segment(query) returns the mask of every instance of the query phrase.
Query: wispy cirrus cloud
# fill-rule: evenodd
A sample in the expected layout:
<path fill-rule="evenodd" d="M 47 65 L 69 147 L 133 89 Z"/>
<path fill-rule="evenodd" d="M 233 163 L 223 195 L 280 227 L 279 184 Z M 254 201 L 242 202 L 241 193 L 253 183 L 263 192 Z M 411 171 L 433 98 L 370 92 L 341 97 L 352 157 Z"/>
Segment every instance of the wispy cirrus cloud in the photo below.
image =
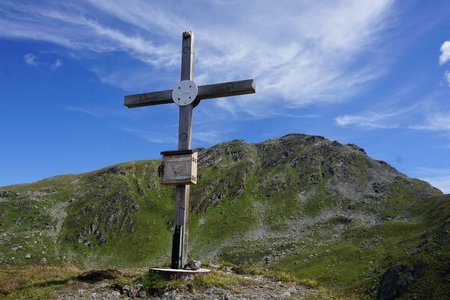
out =
<path fill-rule="evenodd" d="M 55 62 L 50 65 L 50 68 L 51 70 L 55 70 L 61 67 L 62 67 L 63 63 L 61 59 L 56 59 Z"/>
<path fill-rule="evenodd" d="M 450 41 L 445 41 L 441 46 L 440 48 L 441 54 L 439 57 L 439 63 L 442 65 L 449 61 L 450 61 Z"/>
<path fill-rule="evenodd" d="M 439 57 L 439 64 L 442 65 L 443 65 L 449 61 L 450 61 L 450 41 L 446 41 L 441 45 L 440 49 L 441 53 Z M 444 75 L 444 78 L 450 88 L 450 71 L 447 70 Z"/>
<path fill-rule="evenodd" d="M 209 28 L 199 28 L 198 33 L 205 37 L 208 48 L 208 57 L 203 59 L 202 67 L 217 70 L 208 75 L 215 81 L 219 80 L 224 74 L 231 74 L 255 77 L 257 82 L 258 101 L 256 106 L 254 99 L 244 98 L 234 105 L 234 110 L 239 112 L 244 110 L 255 116 L 260 115 L 265 117 L 271 109 L 284 107 L 288 109 L 317 103 L 342 101 L 346 97 L 357 91 L 359 87 L 383 73 L 382 68 L 376 70 L 369 65 L 357 60 L 362 53 L 376 55 L 370 46 L 376 39 L 376 35 L 387 23 L 385 18 L 389 13 L 392 2 L 387 1 L 370 4 L 370 8 L 357 2 L 337 2 L 332 4 L 323 2 L 313 5 L 306 5 L 306 2 L 284 3 L 265 2 L 264 5 L 248 1 L 241 9 L 254 12 L 248 15 L 239 13 L 232 5 L 224 4 L 220 7 L 228 18 L 232 18 L 237 27 L 247 29 L 238 31 L 234 28 L 225 27 L 221 22 Z M 224 72 L 218 72 L 223 67 Z M 223 100 L 220 104 L 226 106 Z"/>
<path fill-rule="evenodd" d="M 25 63 L 29 65 L 36 66 L 38 65 L 38 63 L 36 55 L 32 54 L 33 53 L 29 53 L 25 55 L 24 54 L 24 59 Z"/>
<path fill-rule="evenodd" d="M 421 130 L 436 131 L 443 131 L 450 132 L 450 112 L 434 112 L 426 116 L 426 120 L 416 125 L 412 125 L 408 127 L 411 129 Z"/>
<path fill-rule="evenodd" d="M 38 58 L 38 56 L 32 53 L 28 53 L 24 55 L 24 62 L 28 65 L 37 67 L 38 66 L 51 68 L 49 69 L 53 71 L 61 67 L 63 64 L 62 60 L 58 58 L 52 63 L 50 63 L 50 64 L 44 61 L 40 61 Z"/>
<path fill-rule="evenodd" d="M 450 194 L 450 176 L 447 176 L 443 175 L 445 176 L 427 177 L 423 179 L 429 182 L 434 186 L 438 188 L 442 191 L 447 194 Z"/>
<path fill-rule="evenodd" d="M 194 3 L 165 1 L 161 2 L 129 1 L 86 1 L 72 3 L 43 1 L 39 5 L 5 1 L 0 4 L 0 36 L 4 37 L 47 41 L 82 53 L 88 51 L 95 53 L 117 52 L 130 57 L 149 67 L 144 71 L 147 77 L 165 77 L 179 72 L 180 36 L 182 31 L 192 29 L 198 38 L 197 49 L 197 79 L 200 84 L 212 82 L 256 78 L 258 92 L 256 96 L 232 104 L 234 112 L 245 112 L 253 116 L 266 117 L 272 109 L 277 112 L 316 103 L 337 102 L 358 92 L 360 88 L 386 71 L 376 62 L 378 37 L 389 24 L 389 17 L 395 10 L 392 0 L 368 1 L 320 1 L 312 3 L 308 1 L 248 1 L 244 2 L 222 1 L 198 1 Z M 130 91 L 143 90 L 150 80 L 133 82 L 123 85 L 129 67 L 121 65 L 114 70 L 102 70 L 99 66 L 97 74 L 110 84 L 117 85 Z M 115 78 L 107 78 L 105 74 L 114 74 Z M 226 106 L 223 101 L 217 101 L 218 105 Z"/>
<path fill-rule="evenodd" d="M 413 113 L 417 110 L 418 106 L 414 105 L 409 107 L 401 109 L 397 107 L 392 108 L 388 109 L 382 109 L 371 111 L 366 111 L 354 114 L 339 115 L 335 119 L 336 124 L 343 127 L 354 126 L 360 127 L 375 128 L 385 129 L 394 128 L 405 126 L 398 121 L 405 118 L 399 118 L 401 117 Z"/>
<path fill-rule="evenodd" d="M 399 128 L 424 131 L 432 131 L 450 133 L 450 107 L 448 104 L 448 92 L 434 88 L 426 94 L 418 98 L 416 94 L 419 90 L 415 85 L 415 82 L 408 82 L 405 86 L 398 91 L 389 95 L 390 101 L 384 100 L 383 106 L 393 106 L 389 109 L 383 108 L 375 108 L 371 111 L 365 111 L 352 114 L 339 115 L 334 119 L 337 125 L 345 127 L 353 126 L 357 127 L 374 128 Z M 445 41 L 440 48 L 441 53 L 439 57 L 439 63 L 442 65 L 450 61 L 450 41 Z M 450 71 L 445 72 L 445 78 L 450 87 Z"/>
<path fill-rule="evenodd" d="M 119 129 L 125 132 L 130 133 L 151 143 L 164 144 L 171 144 L 176 145 L 178 141 L 176 138 L 168 134 L 160 133 L 162 132 L 151 131 L 141 130 L 130 128 L 122 128 L 124 127 L 120 128 Z"/>
<path fill-rule="evenodd" d="M 396 113 L 391 113 L 370 112 L 357 115 L 340 115 L 335 118 L 337 125 L 345 127 L 348 126 L 353 126 L 373 128 L 396 128 L 400 125 L 393 123 L 389 123 L 391 122 L 387 120 L 392 117 L 398 114 Z"/>
<path fill-rule="evenodd" d="M 444 78 L 450 88 L 450 71 L 446 71 L 444 75 Z"/>
<path fill-rule="evenodd" d="M 392 129 L 396 128 L 427 131 L 437 131 L 450 133 L 450 111 L 447 111 L 440 109 L 434 104 L 427 101 L 422 101 L 405 108 L 380 109 L 375 111 L 361 112 L 353 114 L 340 115 L 335 118 L 336 124 L 343 127 L 359 127 L 385 129 Z"/>
<path fill-rule="evenodd" d="M 450 193 L 450 168 L 437 168 L 421 167 L 417 167 L 413 172 L 416 176 L 430 183 L 434 186 L 438 188 L 445 193 Z"/>
<path fill-rule="evenodd" d="M 88 109 L 76 107 L 66 107 L 65 109 L 69 111 L 77 112 L 80 113 L 91 116 L 95 117 L 99 117 L 101 116 L 98 112 L 91 110 L 93 109 Z"/>
<path fill-rule="evenodd" d="M 97 18 L 94 10 L 90 12 L 88 7 L 81 0 L 78 6 L 61 3 L 57 4 L 48 2 L 40 5 L 27 4 L 5 1 L 0 6 L 0 12 L 5 13 L 0 21 L 0 36 L 44 41 L 54 43 L 64 47 L 80 51 L 90 51 L 100 53 L 116 51 L 123 51 L 143 61 L 154 65 L 165 64 L 171 65 L 177 58 L 166 43 L 157 46 L 149 39 L 144 38 L 137 32 L 130 33 L 125 27 L 119 29 L 112 26 L 106 20 Z"/>
<path fill-rule="evenodd" d="M 208 146 L 213 145 L 222 141 L 224 133 L 223 131 L 215 130 L 213 130 L 201 129 L 196 131 L 194 136 L 192 138 L 203 143 L 207 144 Z"/>

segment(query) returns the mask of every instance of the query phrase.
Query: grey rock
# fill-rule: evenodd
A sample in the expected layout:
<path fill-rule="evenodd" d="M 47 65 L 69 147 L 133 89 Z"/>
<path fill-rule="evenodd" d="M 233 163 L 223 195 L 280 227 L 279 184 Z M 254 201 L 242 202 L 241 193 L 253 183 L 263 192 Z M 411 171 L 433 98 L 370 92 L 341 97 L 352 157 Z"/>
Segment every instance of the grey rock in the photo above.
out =
<path fill-rule="evenodd" d="M 178 295 L 176 290 L 171 291 L 166 292 L 162 295 L 162 299 L 167 300 L 179 300 L 181 299 L 180 295 Z"/>
<path fill-rule="evenodd" d="M 403 265 L 394 266 L 389 269 L 383 274 L 380 285 L 377 295 L 377 299 L 384 300 L 391 299 L 395 299 L 407 293 L 413 283 L 422 277 L 425 273 L 426 269 L 426 265 L 424 263 L 420 263 L 413 267 L 414 268 L 409 268 Z"/>
<path fill-rule="evenodd" d="M 10 191 L 6 190 L 4 191 L 0 191 L 0 198 L 7 198 L 11 196 L 12 194 Z"/>
<path fill-rule="evenodd" d="M 137 297 L 139 298 L 143 298 L 147 296 L 147 294 L 145 290 L 146 289 L 139 289 L 137 293 L 136 294 Z"/>
<path fill-rule="evenodd" d="M 136 294 L 132 287 L 131 287 L 127 285 L 126 285 L 122 287 L 122 293 L 126 294 L 129 297 L 135 297 Z"/>
<path fill-rule="evenodd" d="M 217 292 L 217 288 L 213 287 L 210 287 L 210 288 L 206 290 L 206 294 L 213 295 L 215 295 Z"/>
<path fill-rule="evenodd" d="M 200 269 L 202 265 L 201 261 L 193 260 L 190 261 L 186 264 L 185 269 L 192 270 L 198 270 Z"/>
<path fill-rule="evenodd" d="M 291 297 L 291 293 L 288 291 L 286 291 L 280 296 L 284 298 Z"/>

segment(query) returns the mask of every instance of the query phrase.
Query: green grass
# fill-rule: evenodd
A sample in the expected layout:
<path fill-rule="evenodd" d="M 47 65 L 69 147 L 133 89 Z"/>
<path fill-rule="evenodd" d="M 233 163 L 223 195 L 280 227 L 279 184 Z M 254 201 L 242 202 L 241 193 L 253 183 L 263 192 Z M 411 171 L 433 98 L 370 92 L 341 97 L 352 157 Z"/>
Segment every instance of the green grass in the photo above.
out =
<path fill-rule="evenodd" d="M 178 289 L 204 291 L 208 288 L 213 287 L 226 287 L 247 286 L 255 283 L 254 280 L 232 273 L 227 273 L 217 270 L 212 270 L 210 273 L 202 275 L 173 280 L 167 280 L 155 273 L 146 273 L 140 276 L 135 282 L 139 282 L 152 293 L 161 293 L 164 291 Z"/>
<path fill-rule="evenodd" d="M 328 194 L 327 190 L 328 178 L 323 176 L 320 181 L 316 188 L 315 195 L 306 202 L 303 208 L 304 214 L 308 216 L 317 216 L 321 212 L 325 210 L 336 206 L 337 204 L 336 200 L 333 196 Z"/>
<path fill-rule="evenodd" d="M 266 169 L 259 172 L 259 182 L 265 182 L 264 194 L 260 196 L 259 201 L 264 207 L 263 220 L 261 220 L 263 223 L 269 225 L 270 229 L 274 231 L 283 231 L 287 230 L 289 226 L 288 224 L 291 219 L 298 218 L 301 214 L 303 209 L 298 199 L 298 174 L 296 170 L 286 165 L 282 165 L 273 169 Z M 254 193 L 258 193 L 257 188 Z M 277 191 L 277 185 L 279 186 Z"/>
<path fill-rule="evenodd" d="M 257 224 L 257 216 L 255 211 L 253 205 L 256 200 L 253 194 L 256 184 L 255 178 L 244 182 L 237 183 L 245 185 L 243 193 L 232 196 L 234 191 L 229 188 L 227 188 L 222 192 L 227 195 L 218 203 L 213 207 L 208 210 L 206 214 L 191 212 L 190 216 L 191 220 L 190 229 L 190 238 L 193 256 L 200 255 L 199 251 L 203 251 L 214 248 L 228 240 L 239 238 L 248 231 L 253 229 Z M 235 175 L 246 171 L 239 168 L 248 168 L 246 163 L 236 164 L 234 169 L 228 173 L 220 173 L 218 179 L 227 187 L 233 187 L 236 184 L 235 179 L 240 177 Z M 215 180 L 209 175 L 214 174 L 210 171 L 206 172 L 202 180 L 206 185 L 209 180 Z M 199 195 L 195 198 L 196 193 L 194 190 L 192 201 L 192 207 L 195 207 Z"/>
<path fill-rule="evenodd" d="M 203 222 L 201 225 L 198 217 L 194 216 L 190 231 L 192 244 L 194 249 L 216 247 L 228 239 L 238 238 L 256 225 L 257 217 L 253 209 L 252 203 L 253 201 L 242 196 L 235 199 L 225 199 L 216 207 L 209 210 L 207 215 L 203 217 Z M 241 221 L 238 222 L 234 221 L 237 219 Z"/>
<path fill-rule="evenodd" d="M 54 291 L 63 287 L 80 273 L 80 270 L 72 265 L 65 265 L 60 267 L 48 266 L 36 266 L 18 267 L 0 268 L 0 295 L 7 299 L 51 299 Z"/>
<path fill-rule="evenodd" d="M 363 294 L 371 289 L 376 291 L 383 269 L 402 260 L 410 254 L 410 250 L 415 248 L 419 244 L 424 227 L 413 223 L 390 222 L 371 227 L 359 226 L 351 228 L 343 234 L 338 242 L 322 246 L 290 255 L 277 261 L 269 266 L 272 270 L 286 272 L 300 279 L 305 278 L 316 281 L 322 286 L 351 294 Z"/>

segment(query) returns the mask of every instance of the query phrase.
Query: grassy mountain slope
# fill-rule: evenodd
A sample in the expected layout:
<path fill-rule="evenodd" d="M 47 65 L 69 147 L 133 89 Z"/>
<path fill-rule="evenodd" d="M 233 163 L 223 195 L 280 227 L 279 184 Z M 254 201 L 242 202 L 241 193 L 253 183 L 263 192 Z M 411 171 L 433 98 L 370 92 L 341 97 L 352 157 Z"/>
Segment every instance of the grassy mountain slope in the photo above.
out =
<path fill-rule="evenodd" d="M 256 144 L 234 141 L 199 150 L 199 184 L 192 187 L 190 238 L 191 257 L 209 261 L 222 261 L 290 273 L 300 278 L 317 280 L 321 285 L 337 289 L 387 299 L 408 294 L 443 296 L 450 288 L 450 198 L 425 182 L 405 176 L 384 162 L 373 160 L 355 145 L 344 145 L 319 137 L 303 135 L 290 135 Z M 54 177 L 31 184 L 0 188 L 0 264 L 7 265 L 72 262 L 88 267 L 135 267 L 165 263 L 169 260 L 173 211 L 173 188 L 160 186 L 157 176 L 158 160 L 126 163 L 84 174 Z"/>

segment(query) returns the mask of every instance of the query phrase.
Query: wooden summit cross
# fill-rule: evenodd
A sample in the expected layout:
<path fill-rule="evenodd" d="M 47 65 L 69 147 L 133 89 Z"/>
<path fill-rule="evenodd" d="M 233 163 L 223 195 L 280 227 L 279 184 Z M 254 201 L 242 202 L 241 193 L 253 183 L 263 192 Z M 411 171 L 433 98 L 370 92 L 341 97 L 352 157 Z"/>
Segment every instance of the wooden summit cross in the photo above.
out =
<path fill-rule="evenodd" d="M 172 269 L 181 269 L 187 264 L 188 248 L 188 232 L 189 194 L 190 188 L 189 184 L 196 183 L 196 155 L 192 149 L 192 121 L 193 109 L 201 100 L 238 95 L 255 93 L 255 84 L 253 79 L 205 85 L 197 87 L 194 81 L 194 36 L 192 32 L 183 32 L 182 39 L 181 80 L 172 90 L 168 90 L 125 96 L 125 106 L 132 108 L 143 106 L 149 106 L 162 104 L 175 103 L 180 106 L 179 113 L 178 151 L 168 151 L 160 153 L 169 157 L 176 157 L 172 161 L 178 162 L 178 168 L 183 169 L 186 165 L 186 156 L 192 163 L 189 169 L 195 176 L 189 176 L 188 180 L 184 179 L 180 180 L 180 176 L 176 177 L 178 171 L 177 166 L 170 168 L 173 176 L 173 181 L 162 181 L 163 184 L 176 184 L 175 202 L 176 201 L 174 222 L 175 228 L 173 237 L 172 252 L 172 261 L 171 265 Z M 165 168 L 168 169 L 168 162 Z M 194 168 L 195 172 L 190 169 Z M 160 172 L 164 172 L 163 168 Z"/>

